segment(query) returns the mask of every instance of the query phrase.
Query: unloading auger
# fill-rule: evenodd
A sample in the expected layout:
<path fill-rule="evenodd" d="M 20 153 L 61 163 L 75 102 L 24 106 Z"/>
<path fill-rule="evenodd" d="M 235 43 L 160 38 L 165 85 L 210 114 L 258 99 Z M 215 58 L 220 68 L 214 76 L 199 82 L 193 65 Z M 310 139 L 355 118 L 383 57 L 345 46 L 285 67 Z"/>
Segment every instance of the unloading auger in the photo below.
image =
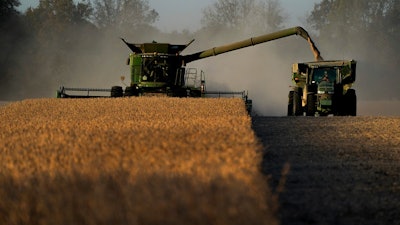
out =
<path fill-rule="evenodd" d="M 312 40 L 307 31 L 306 31 L 301 27 L 294 27 L 292 28 L 286 29 L 276 32 L 259 36 L 233 43 L 209 49 L 185 56 L 185 62 L 187 63 L 212 56 L 214 56 L 232 51 L 252 46 L 279 39 L 294 35 L 297 35 L 305 39 L 310 45 L 311 50 L 314 56 L 315 61 L 322 61 L 323 59 L 318 49 L 315 44 Z"/>

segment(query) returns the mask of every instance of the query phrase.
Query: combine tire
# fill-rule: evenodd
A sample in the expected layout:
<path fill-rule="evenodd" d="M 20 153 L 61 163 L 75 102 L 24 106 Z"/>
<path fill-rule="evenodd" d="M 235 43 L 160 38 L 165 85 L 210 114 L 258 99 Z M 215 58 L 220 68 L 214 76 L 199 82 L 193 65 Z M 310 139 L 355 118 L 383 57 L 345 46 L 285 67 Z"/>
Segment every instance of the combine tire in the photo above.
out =
<path fill-rule="evenodd" d="M 121 86 L 113 86 L 111 89 L 111 97 L 123 97 L 123 90 Z"/>
<path fill-rule="evenodd" d="M 133 96 L 133 91 L 131 86 L 127 86 L 125 89 L 124 96 Z"/>
<path fill-rule="evenodd" d="M 252 113 L 252 100 L 250 99 L 246 100 L 245 103 L 246 109 L 249 115 L 253 114 Z"/>
<path fill-rule="evenodd" d="M 307 96 L 307 102 L 306 115 L 309 116 L 313 116 L 315 115 L 316 107 L 316 97 L 315 93 L 308 93 Z"/>

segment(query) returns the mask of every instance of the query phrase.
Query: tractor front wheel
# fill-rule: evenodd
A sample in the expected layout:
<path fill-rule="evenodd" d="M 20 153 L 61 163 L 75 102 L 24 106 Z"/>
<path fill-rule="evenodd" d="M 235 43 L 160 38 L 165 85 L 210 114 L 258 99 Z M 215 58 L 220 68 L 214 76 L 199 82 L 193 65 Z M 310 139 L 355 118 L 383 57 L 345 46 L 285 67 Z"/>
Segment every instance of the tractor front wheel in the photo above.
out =
<path fill-rule="evenodd" d="M 290 91 L 288 97 L 288 105 L 287 116 L 293 116 L 293 95 L 294 91 Z"/>

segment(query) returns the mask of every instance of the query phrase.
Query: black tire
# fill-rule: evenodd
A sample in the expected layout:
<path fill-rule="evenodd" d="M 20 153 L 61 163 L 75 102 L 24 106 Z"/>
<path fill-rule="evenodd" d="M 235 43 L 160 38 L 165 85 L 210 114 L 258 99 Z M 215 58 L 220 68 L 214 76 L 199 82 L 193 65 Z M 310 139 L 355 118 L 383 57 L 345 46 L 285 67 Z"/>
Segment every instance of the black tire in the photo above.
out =
<path fill-rule="evenodd" d="M 191 90 L 189 94 L 190 97 L 201 97 L 201 91 L 199 90 Z"/>
<path fill-rule="evenodd" d="M 293 95 L 294 91 L 290 91 L 288 97 L 288 105 L 287 116 L 293 116 Z"/>
<path fill-rule="evenodd" d="M 302 88 L 297 87 L 294 89 L 293 96 L 293 113 L 295 116 L 299 116 L 303 114 L 302 102 L 302 98 L 301 97 L 303 93 Z"/>
<path fill-rule="evenodd" d="M 333 100 L 334 114 L 335 115 L 339 116 L 343 116 L 347 114 L 346 111 L 346 101 L 344 96 L 335 95 Z"/>
<path fill-rule="evenodd" d="M 123 97 L 123 88 L 120 86 L 113 86 L 111 89 L 111 97 Z"/>
<path fill-rule="evenodd" d="M 348 115 L 352 116 L 356 116 L 357 112 L 357 100 L 356 93 L 354 89 L 349 89 L 346 94 L 346 103 Z"/>
<path fill-rule="evenodd" d="M 133 96 L 133 91 L 131 86 L 127 86 L 125 89 L 124 96 Z"/>
<path fill-rule="evenodd" d="M 340 84 L 335 84 L 334 89 L 335 93 L 334 93 L 332 101 L 333 110 L 333 114 L 339 116 L 345 115 L 345 106 L 343 94 L 343 86 Z"/>
<path fill-rule="evenodd" d="M 250 99 L 246 100 L 245 103 L 246 109 L 249 115 L 252 115 L 252 100 Z"/>
<path fill-rule="evenodd" d="M 316 111 L 316 97 L 315 93 L 312 92 L 307 94 L 307 98 L 306 115 L 309 116 L 314 116 Z"/>

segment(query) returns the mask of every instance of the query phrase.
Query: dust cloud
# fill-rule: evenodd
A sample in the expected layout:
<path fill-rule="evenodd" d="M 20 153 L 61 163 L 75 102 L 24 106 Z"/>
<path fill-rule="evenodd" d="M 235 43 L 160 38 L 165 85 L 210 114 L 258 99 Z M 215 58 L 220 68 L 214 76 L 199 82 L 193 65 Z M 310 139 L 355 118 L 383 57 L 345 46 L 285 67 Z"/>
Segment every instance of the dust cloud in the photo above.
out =
<path fill-rule="evenodd" d="M 187 66 L 201 68 L 205 70 L 207 90 L 218 91 L 248 91 L 249 98 L 253 100 L 253 112 L 258 115 L 279 116 L 283 116 L 287 114 L 287 108 L 288 94 L 292 83 L 291 79 L 292 67 L 292 63 L 309 61 L 313 61 L 313 53 L 311 52 L 307 42 L 301 37 L 295 35 L 289 37 L 268 42 L 231 52 L 199 60 L 188 64 Z M 193 46 L 194 50 L 188 53 L 200 51 L 237 41 L 249 38 L 263 34 L 253 34 L 246 36 L 240 33 L 224 38 L 217 38 L 213 35 L 204 35 L 196 40 Z"/>
<path fill-rule="evenodd" d="M 1 100 L 17 100 L 29 98 L 44 98 L 56 96 L 56 91 L 60 86 L 89 87 L 109 88 L 115 84 L 120 85 L 120 76 L 126 73 L 126 69 L 125 62 L 130 50 L 125 48 L 117 36 L 113 36 L 101 35 L 97 33 L 86 33 L 82 30 L 70 31 L 71 36 L 77 39 L 69 41 L 50 40 L 45 43 L 38 43 L 33 36 L 24 40 L 24 44 L 18 44 L 26 46 L 22 51 L 15 50 L 15 53 L 20 55 L 7 65 L 10 67 L 10 75 L 2 85 L 1 96 Z"/>
<path fill-rule="evenodd" d="M 370 47 L 375 45 L 367 34 L 359 34 L 348 40 L 346 45 L 342 44 L 345 40 L 334 42 L 321 39 L 310 33 L 315 42 L 309 43 L 299 36 L 295 35 L 212 57 L 199 60 L 189 63 L 186 67 L 194 67 L 205 72 L 207 91 L 248 91 L 249 96 L 253 101 L 253 107 L 255 114 L 267 116 L 284 116 L 287 112 L 288 93 L 292 84 L 291 77 L 292 63 L 313 61 L 319 55 L 323 55 L 325 60 L 336 59 L 354 59 L 358 62 L 357 67 L 357 77 L 354 87 L 357 93 L 358 101 L 358 115 L 399 115 L 400 110 L 398 82 L 400 84 L 400 76 L 396 76 L 396 66 L 399 62 L 399 54 L 380 50 L 378 54 Z M 1 92 L 1 100 L 15 100 L 29 98 L 55 97 L 55 92 L 61 85 L 69 87 L 108 88 L 115 85 L 125 86 L 120 79 L 121 75 L 129 78 L 129 67 L 125 64 L 130 51 L 119 38 L 123 37 L 129 42 L 139 43 L 155 41 L 176 44 L 185 44 L 194 38 L 195 42 L 188 47 L 181 55 L 186 55 L 238 41 L 265 34 L 261 33 L 238 32 L 225 34 L 221 33 L 198 31 L 194 35 L 178 33 L 165 34 L 158 32 L 144 32 L 137 35 L 125 34 L 111 32 L 107 33 L 93 31 L 88 33 L 85 29 L 76 29 L 73 34 L 76 38 L 73 47 L 69 49 L 56 43 L 52 43 L 44 48 L 32 40 L 25 40 L 25 44 L 30 47 L 17 49 L 22 52 L 27 51 L 27 54 L 22 54 L 14 64 L 20 68 L 6 84 Z M 315 44 L 322 53 L 316 54 L 310 51 L 310 46 Z M 40 57 L 29 53 L 40 51 Z M 130 83 L 128 78 L 125 83 Z"/>
<path fill-rule="evenodd" d="M 293 36 L 264 43 L 258 45 L 193 62 L 187 65 L 205 69 L 208 90 L 235 91 L 248 90 L 256 114 L 268 116 L 284 116 L 287 112 L 288 93 L 292 84 L 291 79 L 291 67 L 294 62 L 307 62 L 321 59 L 320 55 L 324 55 L 324 60 L 349 60 L 353 59 L 357 61 L 357 76 L 353 87 L 357 92 L 358 106 L 357 115 L 368 116 L 393 116 L 400 115 L 400 90 L 397 86 L 400 82 L 396 67 L 400 63 L 399 53 L 390 49 L 383 49 L 375 43 L 371 34 L 361 32 L 347 39 L 325 40 L 310 33 L 310 35 L 315 42 L 308 43 L 298 36 Z M 256 36 L 262 34 L 252 34 L 245 36 L 239 32 L 234 35 L 230 34 L 222 38 L 211 33 L 205 34 L 196 40 L 195 49 L 189 53 L 200 51 Z M 321 53 L 309 50 L 313 45 L 317 45 Z"/>

